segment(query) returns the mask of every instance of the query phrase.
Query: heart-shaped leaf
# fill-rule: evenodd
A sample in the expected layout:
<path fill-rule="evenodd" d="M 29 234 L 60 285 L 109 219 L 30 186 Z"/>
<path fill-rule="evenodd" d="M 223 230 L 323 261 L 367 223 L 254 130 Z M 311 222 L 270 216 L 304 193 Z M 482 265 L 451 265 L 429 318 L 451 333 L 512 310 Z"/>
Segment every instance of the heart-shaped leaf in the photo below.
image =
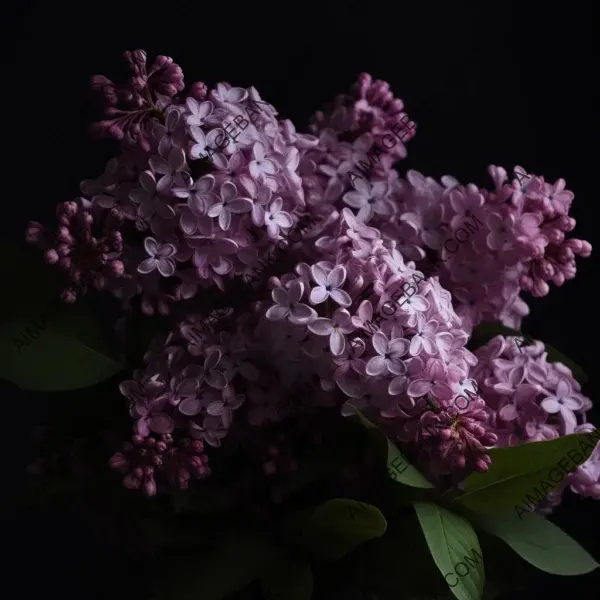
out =
<path fill-rule="evenodd" d="M 2 244 L 2 250 L 12 258 L 4 262 L 0 270 L 0 275 L 6 288 L 15 292 L 3 294 L 0 300 L 0 376 L 10 381 L 25 390 L 44 391 L 65 391 L 88 387 L 105 380 L 124 368 L 119 362 L 110 356 L 102 329 L 86 305 L 80 302 L 70 306 L 61 301 L 53 271 L 45 265 L 41 256 L 30 248 L 11 247 Z"/>
<path fill-rule="evenodd" d="M 591 572 L 600 566 L 579 544 L 558 527 L 540 515 L 534 514 L 524 515 L 522 519 L 514 515 L 507 515 L 500 517 L 470 513 L 469 518 L 473 525 L 501 539 L 525 560 L 542 571 L 559 575 L 578 575 Z"/>
<path fill-rule="evenodd" d="M 455 596 L 460 600 L 479 600 L 483 592 L 485 577 L 481 550 L 477 535 L 467 520 L 433 503 L 425 502 L 413 502 L 422 530 L 435 563 Z"/>
<path fill-rule="evenodd" d="M 379 448 L 379 454 L 385 455 L 387 463 L 387 470 L 390 477 L 395 481 L 411 487 L 422 488 L 433 488 L 434 486 L 413 466 L 408 461 L 396 446 L 390 441 L 382 430 L 366 418 L 357 408 L 353 406 L 357 418 L 368 430 L 377 448 Z"/>
<path fill-rule="evenodd" d="M 322 560 L 337 560 L 353 550 L 366 541 L 380 537 L 385 533 L 387 525 L 385 517 L 376 507 L 351 499 L 338 498 L 329 500 L 317 507 L 307 521 L 303 534 L 303 541 L 305 546 L 313 556 Z"/>
<path fill-rule="evenodd" d="M 42 391 L 59 391 L 74 390 L 91 386 L 106 380 L 125 367 L 110 355 L 102 329 L 87 306 L 79 302 L 73 306 L 63 306 L 59 299 L 56 304 L 35 307 L 29 311 L 22 310 L 5 315 L 0 326 L 0 376 L 10 381 L 25 390 Z"/>
<path fill-rule="evenodd" d="M 261 586 L 265 600 L 311 600 L 313 592 L 313 577 L 311 568 L 307 563 L 284 554 L 275 559 L 270 568 L 266 571 L 261 580 Z"/>
<path fill-rule="evenodd" d="M 465 480 L 464 493 L 451 500 L 479 513 L 500 515 L 512 510 L 518 515 L 527 512 L 550 492 L 560 484 L 566 473 L 574 471 L 578 466 L 587 460 L 600 438 L 597 429 L 591 433 L 573 434 L 548 441 L 532 442 L 512 447 L 493 448 L 489 452 L 492 462 L 487 471 L 482 473 L 473 473 Z"/>
<path fill-rule="evenodd" d="M 258 532 L 237 530 L 225 534 L 215 547 L 202 554 L 190 554 L 178 560 L 176 565 L 157 582 L 153 591 L 154 597 L 178 600 L 220 600 L 242 589 L 262 576 L 282 550 L 270 539 Z"/>

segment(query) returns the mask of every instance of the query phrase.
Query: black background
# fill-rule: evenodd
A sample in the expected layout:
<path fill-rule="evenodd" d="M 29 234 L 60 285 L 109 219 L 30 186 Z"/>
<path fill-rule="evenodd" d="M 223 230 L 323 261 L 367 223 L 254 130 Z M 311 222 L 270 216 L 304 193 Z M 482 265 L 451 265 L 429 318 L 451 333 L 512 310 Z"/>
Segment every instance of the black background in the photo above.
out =
<path fill-rule="evenodd" d="M 488 163 L 504 166 L 509 172 L 517 164 L 552 181 L 562 176 L 576 196 L 570 213 L 578 222 L 573 236 L 595 242 L 597 127 L 597 48 L 594 44 L 593 3 L 574 2 L 524 7 L 519 2 L 406 2 L 232 3 L 180 2 L 173 0 L 161 3 L 109 3 L 20 2 L 3 13 L 2 124 L 5 153 L 3 179 L 5 186 L 2 237 L 21 239 L 28 219 L 46 220 L 53 214 L 56 203 L 76 197 L 80 179 L 97 177 L 110 153 L 110 143 L 91 144 L 85 128 L 93 116 L 87 87 L 90 76 L 99 72 L 111 78 L 121 71 L 121 51 L 145 48 L 150 58 L 157 54 L 171 55 L 184 70 L 186 83 L 202 80 L 210 87 L 222 79 L 243 87 L 252 85 L 301 131 L 314 111 L 350 86 L 362 70 L 388 82 L 418 125 L 417 137 L 408 144 L 409 156 L 398 168 L 403 174 L 409 167 L 436 178 L 451 173 L 461 181 L 492 187 L 486 170 Z M 118 595 L 115 588 L 128 566 L 66 512 L 44 515 L 22 512 L 11 522 L 19 539 L 11 553 L 23 569 L 16 587 L 25 598 L 42 593 L 100 598 Z M 584 391 L 594 400 L 599 397 L 596 365 L 598 252 L 578 261 L 578 276 L 543 299 L 528 299 L 533 313 L 524 321 L 524 331 L 557 347 L 585 369 L 591 379 Z M 8 462 L 20 469 L 27 453 L 23 432 L 44 407 L 43 395 L 25 395 L 8 386 L 2 393 L 7 410 L 5 430 L 17 450 Z M 597 540 L 598 502 L 568 496 L 554 520 L 600 560 L 600 545 Z M 563 578 L 541 575 L 529 593 L 570 593 L 579 598 L 597 598 L 598 578 L 595 574 L 579 578 Z"/>

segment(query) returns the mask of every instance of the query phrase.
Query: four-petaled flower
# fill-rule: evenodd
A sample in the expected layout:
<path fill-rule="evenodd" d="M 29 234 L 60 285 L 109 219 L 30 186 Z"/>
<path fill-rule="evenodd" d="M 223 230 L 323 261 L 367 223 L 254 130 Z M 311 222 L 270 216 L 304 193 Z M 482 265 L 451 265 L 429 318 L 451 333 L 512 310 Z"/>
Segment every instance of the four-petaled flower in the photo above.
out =
<path fill-rule="evenodd" d="M 572 386 L 566 378 L 561 378 L 554 394 L 543 391 L 548 396 L 541 402 L 541 406 L 547 413 L 552 414 L 560 413 L 565 427 L 565 434 L 571 434 L 577 425 L 577 419 L 573 411 L 581 409 L 584 404 L 583 400 L 579 394 L 573 390 Z"/>
<path fill-rule="evenodd" d="M 371 376 L 376 376 L 384 374 L 388 372 L 394 375 L 404 375 L 407 369 L 405 363 L 401 358 L 407 353 L 410 343 L 407 339 L 399 338 L 388 340 L 387 336 L 381 332 L 375 332 L 372 337 L 372 344 L 377 354 L 369 360 L 366 366 L 366 373 Z"/>
<path fill-rule="evenodd" d="M 266 313 L 267 318 L 274 321 L 283 319 L 287 317 L 290 322 L 294 324 L 306 324 L 318 316 L 316 311 L 307 305 L 300 302 L 304 291 L 304 284 L 299 280 L 293 280 L 288 284 L 287 289 L 282 287 L 278 287 L 272 290 L 272 296 L 273 300 L 276 304 L 268 309 Z"/>
<path fill-rule="evenodd" d="M 171 244 L 159 244 L 153 237 L 147 237 L 144 241 L 144 247 L 147 253 L 151 257 L 141 262 L 137 269 L 140 274 L 147 274 L 157 269 L 160 274 L 164 277 L 169 277 L 173 275 L 175 271 L 175 263 L 173 257 L 176 252 L 176 247 Z"/>
<path fill-rule="evenodd" d="M 265 158 L 266 154 L 265 145 L 261 142 L 256 142 L 253 147 L 252 153 L 254 158 L 249 164 L 249 169 L 251 176 L 255 179 L 259 180 L 265 175 L 273 175 L 277 173 L 279 169 L 277 164 L 272 160 Z"/>
<path fill-rule="evenodd" d="M 221 186 L 220 201 L 210 207 L 207 213 L 209 217 L 218 217 L 219 226 L 224 230 L 228 230 L 231 223 L 232 214 L 242 214 L 252 211 L 253 202 L 248 198 L 238 198 L 236 185 L 228 181 Z"/>
<path fill-rule="evenodd" d="M 244 403 L 245 397 L 243 394 L 236 394 L 228 387 L 223 392 L 223 399 L 213 402 L 207 406 L 207 413 L 212 416 L 221 417 L 222 423 L 228 429 L 231 425 L 233 417 L 233 411 L 239 408 Z"/>
<path fill-rule="evenodd" d="M 264 223 L 270 236 L 275 238 L 279 233 L 279 227 L 288 228 L 293 225 L 293 220 L 290 214 L 282 210 L 283 205 L 283 201 L 281 197 L 277 197 L 270 202 L 267 210 L 264 215 Z"/>
<path fill-rule="evenodd" d="M 352 300 L 348 293 L 340 289 L 345 281 L 347 272 L 344 266 L 337 266 L 328 273 L 322 266 L 316 265 L 311 266 L 311 273 L 314 280 L 318 285 L 311 290 L 310 297 L 311 304 L 319 304 L 326 301 L 330 297 L 339 305 L 343 307 L 350 307 Z"/>
<path fill-rule="evenodd" d="M 332 353 L 337 356 L 341 355 L 345 350 L 346 342 L 344 334 L 350 333 L 356 329 L 351 322 L 351 315 L 346 309 L 336 309 L 332 319 L 324 318 L 318 318 L 308 325 L 309 330 L 319 336 L 330 336 L 330 349 Z"/>

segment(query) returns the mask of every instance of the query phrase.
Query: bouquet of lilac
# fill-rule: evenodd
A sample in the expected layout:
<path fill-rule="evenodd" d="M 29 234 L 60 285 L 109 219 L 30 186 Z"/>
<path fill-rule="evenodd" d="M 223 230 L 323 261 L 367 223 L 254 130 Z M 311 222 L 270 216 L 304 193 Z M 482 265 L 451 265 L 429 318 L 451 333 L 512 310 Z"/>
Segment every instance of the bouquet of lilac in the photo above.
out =
<path fill-rule="evenodd" d="M 91 461 L 80 430 L 70 436 L 62 477 L 101 484 L 135 500 L 135 516 L 163 524 L 188 549 L 177 565 L 178 575 L 151 584 L 172 598 L 219 599 L 260 582 L 264 598 L 333 598 L 345 585 L 330 561 L 337 561 L 354 588 L 386 597 L 429 597 L 446 587 L 459 600 L 495 597 L 501 577 L 490 579 L 500 539 L 527 562 L 547 572 L 568 575 L 587 573 L 599 566 L 585 550 L 545 518 L 568 492 L 600 500 L 600 436 L 585 416 L 593 405 L 581 390 L 584 374 L 543 341 L 524 340 L 519 328 L 529 309 L 521 292 L 540 297 L 576 275 L 575 256 L 589 257 L 591 244 L 566 235 L 576 227 L 568 212 L 574 196 L 562 178 L 553 183 L 516 165 L 513 172 L 491 165 L 489 190 L 445 176 L 438 181 L 410 170 L 402 178 L 396 169 L 418 129 L 387 84 L 362 73 L 349 94 L 340 95 L 301 133 L 253 88 L 184 83 L 182 69 L 169 57 L 159 56 L 149 63 L 143 50 L 124 53 L 132 76 L 121 84 L 97 74 L 91 81 L 105 116 L 91 128 L 93 134 L 120 142 L 99 178 L 81 182 L 81 196 L 57 205 L 57 229 L 31 221 L 26 241 L 43 251 L 48 268 L 27 256 L 7 277 L 15 279 L 27 268 L 32 300 L 15 307 L 2 331 L 3 376 L 26 390 L 87 390 L 109 379 L 119 404 L 93 402 L 88 424 L 107 407 L 101 436 L 91 443 L 100 462 Z M 88 301 L 99 297 L 101 291 L 117 316 L 106 335 Z M 41 458 L 30 466 L 37 482 L 57 476 L 54 462 Z M 492 547 L 485 590 L 482 547 Z M 190 545 L 191 522 L 202 532 Z M 155 543 L 157 556 L 166 550 L 162 542 Z M 215 516 L 225 517 L 213 531 Z"/>

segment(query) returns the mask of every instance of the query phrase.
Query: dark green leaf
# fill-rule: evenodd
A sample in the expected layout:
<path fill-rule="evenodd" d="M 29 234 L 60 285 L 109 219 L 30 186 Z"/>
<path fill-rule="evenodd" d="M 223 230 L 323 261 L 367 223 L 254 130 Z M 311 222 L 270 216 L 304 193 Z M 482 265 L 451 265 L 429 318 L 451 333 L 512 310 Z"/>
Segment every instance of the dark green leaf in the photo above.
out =
<path fill-rule="evenodd" d="M 388 474 L 395 481 L 411 487 L 422 488 L 433 488 L 434 486 L 413 466 L 408 461 L 392 441 L 390 441 L 382 430 L 362 415 L 359 410 L 354 407 L 358 420 L 368 429 L 369 433 L 372 437 L 374 444 L 379 450 L 379 455 L 385 455 Z"/>
<path fill-rule="evenodd" d="M 337 498 L 327 501 L 316 508 L 306 523 L 303 534 L 303 541 L 305 546 L 314 557 L 324 560 L 336 560 L 347 554 L 366 541 L 382 536 L 386 530 L 387 523 L 382 513 L 374 506 L 350 499 Z"/>
<path fill-rule="evenodd" d="M 11 313 L 5 313 L 0 324 L 0 376 L 10 381 L 25 390 L 42 391 L 61 391 L 74 390 L 91 386 L 106 380 L 124 368 L 118 361 L 111 357 L 101 327 L 85 304 L 79 302 L 73 306 L 64 306 L 58 301 L 50 306 L 41 304 L 29 311 L 17 309 Z"/>
<path fill-rule="evenodd" d="M 464 493 L 451 500 L 477 512 L 499 515 L 515 509 L 517 514 L 525 512 L 529 506 L 534 505 L 560 484 L 565 475 L 587 460 L 599 439 L 596 431 L 590 434 L 572 434 L 548 441 L 532 442 L 512 447 L 493 448 L 489 452 L 492 462 L 487 471 L 472 473 L 465 481 Z M 558 467 L 559 461 L 564 465 L 565 469 Z"/>
<path fill-rule="evenodd" d="M 44 391 L 65 391 L 88 387 L 105 380 L 125 367 L 110 355 L 102 329 L 87 307 L 80 302 L 70 307 L 60 300 L 58 286 L 52 269 L 45 265 L 41 254 L 28 247 L 6 247 L 2 244 L 2 250 L 12 258 L 3 264 L 0 274 L 7 289 L 12 290 L 11 294 L 3 294 L 0 303 L 2 311 L 0 319 L 0 376 L 10 381 L 25 390 Z"/>
<path fill-rule="evenodd" d="M 549 573 L 560 575 L 578 575 L 588 573 L 600 566 L 579 544 L 558 527 L 546 519 L 536 514 L 526 514 L 520 518 L 515 515 L 507 515 L 500 517 L 470 513 L 469 518 L 473 525 L 501 539 L 526 561 L 539 569 Z"/>
<path fill-rule="evenodd" d="M 197 555 L 191 554 L 178 561 L 176 571 L 167 573 L 155 586 L 154 597 L 164 600 L 219 600 L 242 589 L 255 580 L 259 579 L 282 550 L 272 540 L 259 533 L 239 530 L 225 534 L 224 538 L 218 542 L 217 546 L 204 554 Z"/>
<path fill-rule="evenodd" d="M 435 504 L 426 502 L 413 502 L 421 526 L 434 561 L 450 587 L 453 594 L 460 600 L 479 600 L 483 593 L 485 577 L 483 565 L 483 559 L 477 535 L 467 520 Z"/>
<path fill-rule="evenodd" d="M 311 567 L 306 563 L 284 554 L 277 557 L 271 566 L 262 577 L 261 584 L 262 589 L 265 600 L 311 600 L 313 592 L 313 577 Z"/>

